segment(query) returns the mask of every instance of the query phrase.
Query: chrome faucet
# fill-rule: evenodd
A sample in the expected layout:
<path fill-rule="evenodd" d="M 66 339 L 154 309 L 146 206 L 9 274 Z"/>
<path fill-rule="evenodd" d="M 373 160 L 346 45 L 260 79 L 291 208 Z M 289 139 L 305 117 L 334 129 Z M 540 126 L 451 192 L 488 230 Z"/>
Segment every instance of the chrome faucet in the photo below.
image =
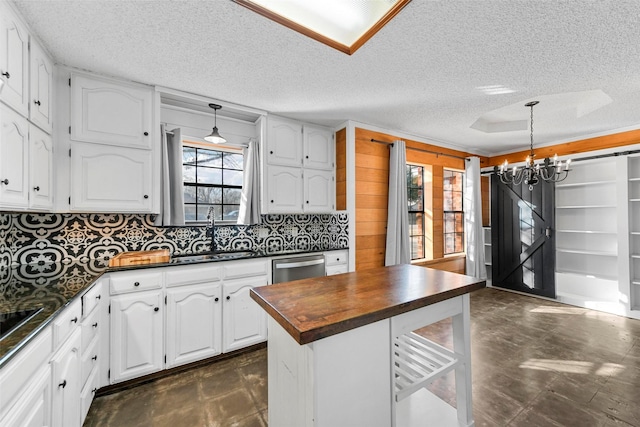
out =
<path fill-rule="evenodd" d="M 214 206 L 209 206 L 207 214 L 207 223 L 206 236 L 211 239 L 211 252 L 217 252 L 215 237 L 215 225 L 214 210 Z"/>

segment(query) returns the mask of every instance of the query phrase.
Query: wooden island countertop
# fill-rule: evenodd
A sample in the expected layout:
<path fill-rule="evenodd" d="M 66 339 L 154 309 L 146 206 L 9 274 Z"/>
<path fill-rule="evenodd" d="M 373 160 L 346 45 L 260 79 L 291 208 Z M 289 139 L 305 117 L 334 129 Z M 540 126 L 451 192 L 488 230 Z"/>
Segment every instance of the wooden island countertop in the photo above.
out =
<path fill-rule="evenodd" d="M 486 281 L 477 278 L 429 268 L 405 264 L 371 269 L 330 276 L 319 277 L 253 288 L 250 293 L 251 297 L 301 345 L 366 325 L 486 287 Z"/>

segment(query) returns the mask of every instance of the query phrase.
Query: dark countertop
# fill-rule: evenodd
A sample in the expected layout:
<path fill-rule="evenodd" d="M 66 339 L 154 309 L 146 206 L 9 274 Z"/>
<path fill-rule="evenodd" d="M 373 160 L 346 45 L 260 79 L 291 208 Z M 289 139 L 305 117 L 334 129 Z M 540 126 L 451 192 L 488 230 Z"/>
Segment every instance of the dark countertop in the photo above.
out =
<path fill-rule="evenodd" d="M 254 288 L 250 292 L 251 297 L 271 316 L 300 344 L 305 344 L 420 308 L 485 287 L 486 281 L 464 275 L 412 265 L 397 265 L 296 281 Z"/>
<path fill-rule="evenodd" d="M 108 267 L 108 261 L 96 260 L 69 261 L 60 263 L 45 263 L 22 265 L 0 269 L 0 313 L 8 313 L 42 307 L 40 312 L 0 340 L 0 368 L 5 364 L 72 302 L 89 290 L 103 273 L 117 271 L 126 271 L 147 268 L 178 266 L 213 262 L 230 261 L 230 259 L 192 259 L 175 262 L 183 256 L 176 256 L 170 262 L 122 267 Z M 279 250 L 259 251 L 233 260 L 275 256 L 289 254 L 319 252 L 348 249 L 344 248 L 327 247 L 322 249 L 310 250 Z"/>

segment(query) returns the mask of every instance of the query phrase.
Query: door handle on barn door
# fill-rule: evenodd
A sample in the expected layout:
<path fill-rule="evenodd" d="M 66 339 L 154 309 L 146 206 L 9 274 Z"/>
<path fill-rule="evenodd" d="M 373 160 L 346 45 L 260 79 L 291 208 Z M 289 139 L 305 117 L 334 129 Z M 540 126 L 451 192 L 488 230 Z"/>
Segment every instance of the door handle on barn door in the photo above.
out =
<path fill-rule="evenodd" d="M 551 229 L 550 227 L 546 227 L 545 231 L 545 235 L 547 239 L 551 238 Z"/>

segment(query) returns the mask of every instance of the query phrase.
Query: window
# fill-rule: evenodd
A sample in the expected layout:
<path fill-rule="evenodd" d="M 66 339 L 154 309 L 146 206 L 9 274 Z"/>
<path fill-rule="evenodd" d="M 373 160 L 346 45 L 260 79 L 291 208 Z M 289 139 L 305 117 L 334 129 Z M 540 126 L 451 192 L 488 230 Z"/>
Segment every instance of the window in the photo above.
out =
<path fill-rule="evenodd" d="M 184 187 L 185 221 L 190 222 L 205 222 L 210 205 L 214 207 L 214 220 L 219 221 L 226 221 L 233 222 L 237 221 L 241 196 L 243 177 L 243 157 L 242 153 L 217 149 L 217 150 L 184 144 L 183 151 L 183 175 Z"/>
<path fill-rule="evenodd" d="M 464 252 L 464 224 L 463 201 L 463 185 L 464 173 L 459 171 L 444 169 L 443 174 L 443 200 L 444 222 L 444 255 Z"/>
<path fill-rule="evenodd" d="M 409 228 L 411 252 L 411 258 L 412 260 L 425 258 L 425 236 L 424 199 L 424 166 L 406 164 L 409 223 Z"/>

